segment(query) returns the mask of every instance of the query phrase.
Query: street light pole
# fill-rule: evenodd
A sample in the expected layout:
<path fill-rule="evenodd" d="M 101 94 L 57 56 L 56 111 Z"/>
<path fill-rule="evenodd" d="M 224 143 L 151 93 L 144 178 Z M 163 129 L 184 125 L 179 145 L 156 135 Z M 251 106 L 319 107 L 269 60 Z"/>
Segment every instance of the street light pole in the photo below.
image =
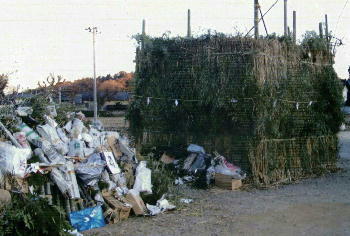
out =
<path fill-rule="evenodd" d="M 96 70 L 95 53 L 95 38 L 97 31 L 98 33 L 97 27 L 90 27 L 85 30 L 88 30 L 91 34 L 92 32 L 93 40 L 93 71 L 94 89 L 93 93 L 94 101 L 94 124 L 96 124 L 97 120 L 97 87 L 96 74 Z"/>

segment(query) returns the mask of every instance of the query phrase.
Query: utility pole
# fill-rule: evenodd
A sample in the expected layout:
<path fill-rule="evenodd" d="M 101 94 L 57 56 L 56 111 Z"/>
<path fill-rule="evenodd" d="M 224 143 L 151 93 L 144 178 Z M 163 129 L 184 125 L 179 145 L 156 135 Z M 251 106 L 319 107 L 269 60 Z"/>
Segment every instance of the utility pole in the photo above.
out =
<path fill-rule="evenodd" d="M 190 9 L 188 9 L 187 20 L 187 37 L 190 38 L 191 36 L 191 13 Z"/>
<path fill-rule="evenodd" d="M 255 39 L 258 39 L 259 37 L 259 2 L 258 0 L 254 0 L 254 23 L 255 35 Z"/>
<path fill-rule="evenodd" d="M 288 35 L 288 29 L 287 14 L 287 0 L 284 0 L 284 36 L 287 37 Z"/>
<path fill-rule="evenodd" d="M 95 37 L 98 32 L 97 27 L 90 27 L 85 30 L 88 30 L 91 34 L 92 32 L 93 40 L 93 72 L 94 88 L 93 92 L 94 102 L 94 124 L 98 123 L 97 122 L 97 89 L 96 72 L 95 54 Z"/>

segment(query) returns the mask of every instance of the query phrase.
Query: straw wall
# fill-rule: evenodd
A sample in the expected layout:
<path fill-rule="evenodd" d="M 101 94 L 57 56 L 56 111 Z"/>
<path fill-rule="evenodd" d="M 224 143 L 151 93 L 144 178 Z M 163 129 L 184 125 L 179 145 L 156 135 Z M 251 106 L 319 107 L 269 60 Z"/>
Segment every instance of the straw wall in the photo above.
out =
<path fill-rule="evenodd" d="M 254 40 L 249 38 L 229 37 L 222 35 L 206 35 L 195 39 L 171 38 L 146 38 L 143 49 L 138 51 L 136 62 L 136 82 L 135 97 L 129 112 L 132 130 L 139 146 L 147 149 L 155 146 L 164 148 L 182 146 L 192 143 L 202 145 L 209 151 L 217 150 L 250 173 L 255 183 L 259 185 L 271 184 L 288 178 L 294 180 L 306 175 L 315 174 L 323 166 L 334 166 L 337 155 L 337 139 L 335 134 L 342 119 L 340 112 L 341 98 L 340 87 L 331 64 L 331 56 L 325 60 L 325 53 L 321 53 L 322 57 L 315 64 L 303 47 L 276 40 Z"/>

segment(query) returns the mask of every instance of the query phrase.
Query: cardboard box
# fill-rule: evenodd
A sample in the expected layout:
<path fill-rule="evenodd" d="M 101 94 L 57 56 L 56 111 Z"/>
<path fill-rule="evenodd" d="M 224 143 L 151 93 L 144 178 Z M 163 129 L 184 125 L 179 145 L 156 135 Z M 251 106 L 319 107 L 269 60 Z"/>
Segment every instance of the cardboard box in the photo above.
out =
<path fill-rule="evenodd" d="M 124 220 L 128 218 L 130 214 L 131 208 L 131 207 L 126 204 L 119 201 L 115 198 L 114 198 L 110 192 L 102 192 L 103 197 L 105 201 L 111 208 L 110 208 L 106 211 L 104 215 L 108 219 L 110 223 L 116 223 L 122 220 Z"/>
<path fill-rule="evenodd" d="M 242 185 L 242 181 L 241 180 L 233 179 L 232 176 L 225 175 L 217 173 L 215 175 L 215 184 L 216 186 L 224 189 L 235 190 L 239 189 Z"/>
<path fill-rule="evenodd" d="M 134 210 L 135 215 L 145 215 L 145 214 L 147 211 L 147 209 L 142 199 L 139 195 L 134 194 L 130 192 L 126 195 L 126 199 L 127 203 L 131 204 L 132 206 L 133 212 Z"/>

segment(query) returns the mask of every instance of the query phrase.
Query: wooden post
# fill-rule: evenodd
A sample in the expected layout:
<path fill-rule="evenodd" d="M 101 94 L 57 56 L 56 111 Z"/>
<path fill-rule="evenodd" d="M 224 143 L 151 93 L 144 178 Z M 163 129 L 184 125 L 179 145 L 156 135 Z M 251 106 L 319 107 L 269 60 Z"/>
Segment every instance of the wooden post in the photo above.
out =
<path fill-rule="evenodd" d="M 319 34 L 320 38 L 323 38 L 323 26 L 321 21 L 319 24 Z"/>
<path fill-rule="evenodd" d="M 293 42 L 296 43 L 296 11 L 293 11 Z"/>
<path fill-rule="evenodd" d="M 259 37 L 259 4 L 258 0 L 254 0 L 254 23 L 255 35 L 255 39 L 258 39 Z"/>
<path fill-rule="evenodd" d="M 284 36 L 287 37 L 288 35 L 288 29 L 287 14 L 287 0 L 284 0 Z"/>
<path fill-rule="evenodd" d="M 191 36 L 191 20 L 190 22 L 191 18 L 191 13 L 190 9 L 188 9 L 187 20 L 187 37 L 190 38 Z"/>

